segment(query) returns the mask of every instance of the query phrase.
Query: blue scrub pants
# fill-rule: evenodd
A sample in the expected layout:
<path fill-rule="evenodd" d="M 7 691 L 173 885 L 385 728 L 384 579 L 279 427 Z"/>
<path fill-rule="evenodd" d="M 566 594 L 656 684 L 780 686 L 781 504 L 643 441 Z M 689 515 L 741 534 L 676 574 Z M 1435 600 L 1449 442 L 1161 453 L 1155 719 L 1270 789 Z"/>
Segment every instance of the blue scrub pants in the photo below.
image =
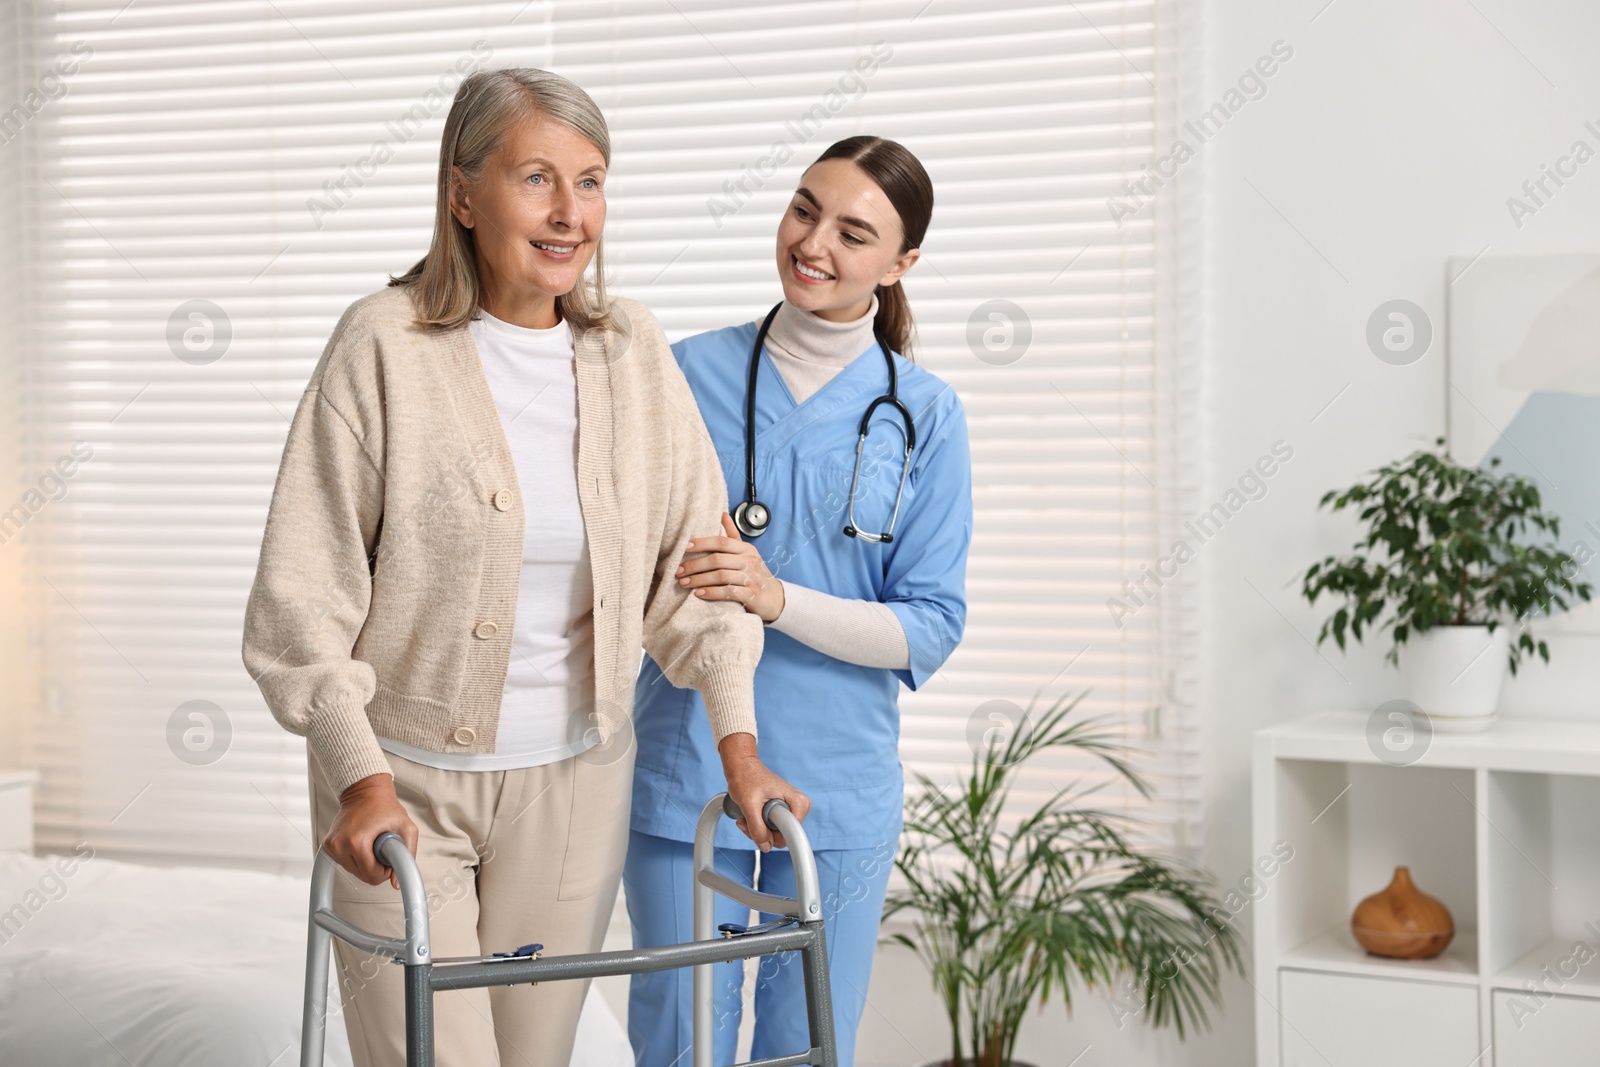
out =
<path fill-rule="evenodd" d="M 899 838 L 865 849 L 815 851 L 823 903 L 839 1067 L 853 1067 L 856 1033 L 865 1003 L 887 885 Z M 632 831 L 622 879 L 635 947 L 653 947 L 692 940 L 693 934 L 692 889 L 692 844 Z M 692 1042 L 692 968 L 631 975 L 627 1029 L 638 1067 L 688 1067 Z M 752 1058 L 757 1060 L 801 1052 L 810 1047 L 799 953 L 792 952 L 758 958 Z M 741 1012 L 743 961 L 713 964 L 715 1063 L 734 1063 Z M 792 897 L 796 889 L 789 852 L 776 850 L 761 856 L 758 888 L 765 893 Z M 746 885 L 752 885 L 759 853 L 753 849 L 717 849 L 716 868 Z M 718 895 L 714 923 L 752 924 L 748 908 Z M 763 913 L 757 923 L 777 918 Z"/>

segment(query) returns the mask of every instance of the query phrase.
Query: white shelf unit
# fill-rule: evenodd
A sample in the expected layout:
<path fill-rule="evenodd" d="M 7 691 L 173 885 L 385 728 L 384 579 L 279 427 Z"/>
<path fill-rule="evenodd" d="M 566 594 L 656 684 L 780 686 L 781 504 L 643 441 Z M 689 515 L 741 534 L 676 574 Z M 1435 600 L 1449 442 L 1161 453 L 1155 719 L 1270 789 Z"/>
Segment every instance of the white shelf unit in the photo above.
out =
<path fill-rule="evenodd" d="M 1600 1062 L 1600 788 L 1600 722 L 1503 719 L 1486 734 L 1435 734 L 1425 756 L 1410 766 L 1390 766 L 1368 748 L 1366 712 L 1327 712 L 1257 732 L 1253 752 L 1253 846 L 1256 857 L 1269 857 L 1286 842 L 1294 856 L 1277 867 L 1253 908 L 1258 1067 L 1414 1067 L 1565 1067 Z M 1366 954 L 1349 933 L 1350 916 L 1359 900 L 1386 887 L 1396 866 L 1408 866 L 1417 887 L 1447 904 L 1457 932 L 1447 951 L 1433 960 L 1390 960 Z"/>

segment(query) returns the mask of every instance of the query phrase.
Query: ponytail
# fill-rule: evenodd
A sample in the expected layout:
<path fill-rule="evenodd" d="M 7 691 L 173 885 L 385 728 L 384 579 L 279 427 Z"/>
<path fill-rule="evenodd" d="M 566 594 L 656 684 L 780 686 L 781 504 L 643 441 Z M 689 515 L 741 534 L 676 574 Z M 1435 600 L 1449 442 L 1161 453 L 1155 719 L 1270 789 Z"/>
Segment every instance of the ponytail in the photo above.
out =
<path fill-rule="evenodd" d="M 913 341 L 914 323 L 905 291 L 900 281 L 896 280 L 892 286 L 877 286 L 875 292 L 878 299 L 878 306 L 873 325 L 875 335 L 882 336 L 893 350 L 908 359 L 913 359 Z"/>

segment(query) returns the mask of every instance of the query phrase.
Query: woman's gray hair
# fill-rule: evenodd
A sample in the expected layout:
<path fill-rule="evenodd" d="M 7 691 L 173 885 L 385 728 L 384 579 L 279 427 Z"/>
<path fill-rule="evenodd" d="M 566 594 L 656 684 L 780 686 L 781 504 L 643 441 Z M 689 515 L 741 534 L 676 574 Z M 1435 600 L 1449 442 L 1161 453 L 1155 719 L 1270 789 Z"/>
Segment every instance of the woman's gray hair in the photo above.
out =
<path fill-rule="evenodd" d="M 401 277 L 390 277 L 388 285 L 410 285 L 417 323 L 453 329 L 471 320 L 479 310 L 482 288 L 475 261 L 472 231 L 461 225 L 449 208 L 454 166 L 471 182 L 482 180 L 487 162 L 516 124 L 543 116 L 570 128 L 593 144 L 609 167 L 611 155 L 609 131 L 600 108 L 580 86 L 565 78 L 542 69 L 524 67 L 477 71 L 466 77 L 457 91 L 443 130 L 438 170 L 435 225 L 428 253 Z M 556 295 L 557 312 L 575 331 L 612 325 L 604 278 L 604 235 L 596 240 L 593 282 L 583 277 L 570 293 Z"/>

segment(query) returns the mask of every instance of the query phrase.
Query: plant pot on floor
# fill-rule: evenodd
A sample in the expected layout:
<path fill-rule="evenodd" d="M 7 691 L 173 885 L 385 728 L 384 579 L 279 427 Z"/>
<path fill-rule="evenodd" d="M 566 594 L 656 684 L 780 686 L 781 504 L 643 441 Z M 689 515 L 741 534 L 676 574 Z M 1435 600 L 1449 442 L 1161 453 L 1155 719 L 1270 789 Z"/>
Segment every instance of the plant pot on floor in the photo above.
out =
<path fill-rule="evenodd" d="M 1492 725 L 1508 665 L 1510 628 L 1499 624 L 1492 633 L 1486 625 L 1439 626 L 1409 637 L 1401 656 L 1407 698 L 1428 715 L 1435 732 L 1480 732 Z"/>

